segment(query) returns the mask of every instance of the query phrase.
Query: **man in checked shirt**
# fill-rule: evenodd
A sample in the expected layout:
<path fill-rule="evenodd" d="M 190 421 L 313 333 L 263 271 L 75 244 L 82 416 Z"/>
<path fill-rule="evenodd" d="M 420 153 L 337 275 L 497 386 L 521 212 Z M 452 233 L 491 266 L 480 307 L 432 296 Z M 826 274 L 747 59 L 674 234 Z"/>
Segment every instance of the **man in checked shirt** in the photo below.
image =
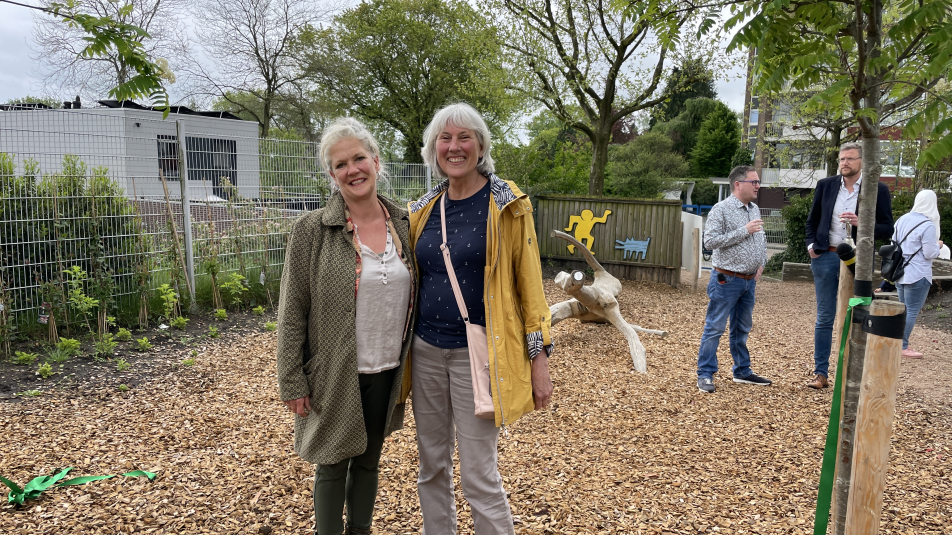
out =
<path fill-rule="evenodd" d="M 717 349 L 729 317 L 730 321 L 730 349 L 733 360 L 733 382 L 765 386 L 773 384 L 770 380 L 757 375 L 750 369 L 750 356 L 746 343 L 751 328 L 756 286 L 767 260 L 765 235 L 759 208 L 754 202 L 760 187 L 760 180 L 754 168 L 749 166 L 737 166 L 729 173 L 732 195 L 714 206 L 708 216 L 704 233 L 704 245 L 713 250 L 712 259 L 713 269 L 707 291 L 710 299 L 698 355 L 697 384 L 700 392 L 711 393 L 715 391 L 713 376 L 718 370 Z"/>

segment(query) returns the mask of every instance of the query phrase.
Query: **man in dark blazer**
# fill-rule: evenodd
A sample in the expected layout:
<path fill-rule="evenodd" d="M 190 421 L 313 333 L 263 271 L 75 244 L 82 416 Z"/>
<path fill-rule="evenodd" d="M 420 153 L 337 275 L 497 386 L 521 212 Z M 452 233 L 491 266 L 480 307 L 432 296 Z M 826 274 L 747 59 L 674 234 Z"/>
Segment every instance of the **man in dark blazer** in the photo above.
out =
<path fill-rule="evenodd" d="M 839 165 L 842 174 L 822 179 L 817 184 L 811 209 L 806 224 L 806 245 L 811 258 L 811 267 L 814 277 L 817 306 L 817 314 L 814 337 L 814 377 L 806 386 L 818 389 L 828 387 L 828 372 L 832 341 L 832 331 L 835 318 L 840 266 L 839 259 L 835 252 L 836 246 L 847 240 L 847 229 L 851 228 L 855 240 L 856 232 L 859 191 L 862 186 L 862 145 L 858 143 L 845 143 L 839 151 Z M 894 232 L 890 192 L 885 183 L 879 182 L 878 187 L 874 235 L 876 239 L 889 239 Z"/>

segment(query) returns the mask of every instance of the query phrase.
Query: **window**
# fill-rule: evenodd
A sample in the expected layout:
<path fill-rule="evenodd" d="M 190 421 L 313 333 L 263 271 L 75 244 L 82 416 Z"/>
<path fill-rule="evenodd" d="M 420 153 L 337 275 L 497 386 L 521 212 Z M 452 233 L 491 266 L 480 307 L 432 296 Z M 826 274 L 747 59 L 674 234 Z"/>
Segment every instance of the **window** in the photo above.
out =
<path fill-rule="evenodd" d="M 226 189 L 237 185 L 236 140 L 196 137 L 186 137 L 186 151 L 189 180 L 205 180 L 211 183 L 214 195 L 224 198 L 228 195 Z M 177 135 L 158 135 L 157 140 L 159 167 L 161 174 L 168 180 L 179 180 L 178 149 Z"/>
<path fill-rule="evenodd" d="M 192 137 L 186 137 L 186 147 L 188 155 L 188 168 L 189 180 L 201 180 L 211 182 L 213 195 L 223 198 L 227 198 L 231 195 L 227 190 L 237 186 L 236 141 L 223 139 Z"/>
<path fill-rule="evenodd" d="M 774 103 L 774 108 L 773 117 L 775 122 L 782 123 L 791 123 L 794 118 L 792 105 L 788 102 L 780 101 Z"/>
<path fill-rule="evenodd" d="M 752 125 L 756 125 L 758 124 L 759 116 L 759 109 L 753 109 L 753 107 L 750 111 L 749 120 L 749 124 Z"/>
<path fill-rule="evenodd" d="M 179 174 L 178 149 L 175 136 L 163 135 L 158 135 L 157 140 L 158 162 L 160 174 L 160 180 L 162 176 L 167 180 L 179 180 Z"/>

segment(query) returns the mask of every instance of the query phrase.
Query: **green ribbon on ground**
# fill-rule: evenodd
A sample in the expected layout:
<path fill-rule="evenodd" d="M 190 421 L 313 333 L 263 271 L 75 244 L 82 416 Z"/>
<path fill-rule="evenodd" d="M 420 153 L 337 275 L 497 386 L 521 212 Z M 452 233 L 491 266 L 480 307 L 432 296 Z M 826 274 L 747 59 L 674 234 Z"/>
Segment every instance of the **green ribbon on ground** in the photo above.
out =
<path fill-rule="evenodd" d="M 81 485 L 89 482 L 113 478 L 117 475 L 83 476 L 60 482 L 73 468 L 69 467 L 51 475 L 37 477 L 30 481 L 25 487 L 21 488 L 7 478 L 0 476 L 0 481 L 9 488 L 8 503 L 22 504 L 25 500 L 35 499 L 52 486 L 62 486 Z M 156 477 L 156 473 L 140 470 L 136 470 L 121 475 L 127 477 L 146 477 L 151 481 Z"/>
<path fill-rule="evenodd" d="M 834 391 L 820 478 L 815 519 L 814 535 L 826 535 L 832 501 L 840 416 L 842 381 L 846 371 L 842 368 L 844 355 L 850 332 L 853 306 L 869 306 L 872 301 L 872 297 L 849 298 L 839 350 L 834 387 Z"/>

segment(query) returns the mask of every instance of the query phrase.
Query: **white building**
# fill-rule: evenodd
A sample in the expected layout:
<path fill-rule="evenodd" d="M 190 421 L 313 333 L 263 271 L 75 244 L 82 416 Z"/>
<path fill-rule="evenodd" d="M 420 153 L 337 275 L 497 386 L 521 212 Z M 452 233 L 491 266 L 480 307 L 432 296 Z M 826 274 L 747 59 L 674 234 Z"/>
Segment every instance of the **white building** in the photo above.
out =
<path fill-rule="evenodd" d="M 129 196 L 163 197 L 162 175 L 166 179 L 171 197 L 180 196 L 179 142 L 176 123 L 182 123 L 191 197 L 198 198 L 226 195 L 224 186 L 227 182 L 237 186 L 239 195 L 246 198 L 258 198 L 260 188 L 258 124 L 245 121 L 225 112 L 197 112 L 184 107 L 173 107 L 167 118 L 163 119 L 162 113 L 130 102 L 100 101 L 103 107 L 75 109 L 51 109 L 42 105 L 0 105 L 0 151 L 13 157 L 18 175 L 23 175 L 31 161 L 35 161 L 42 175 L 62 173 L 64 155 L 75 155 L 85 164 L 87 176 L 91 176 L 96 168 L 105 169 L 105 174 L 117 182 Z"/>

